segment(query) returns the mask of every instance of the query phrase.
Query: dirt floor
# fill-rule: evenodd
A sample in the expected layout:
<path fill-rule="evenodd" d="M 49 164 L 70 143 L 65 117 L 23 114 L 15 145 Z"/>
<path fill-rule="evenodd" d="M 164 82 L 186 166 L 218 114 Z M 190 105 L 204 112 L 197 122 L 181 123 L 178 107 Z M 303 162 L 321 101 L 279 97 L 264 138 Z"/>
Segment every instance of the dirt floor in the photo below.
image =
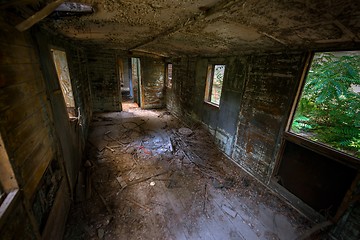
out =
<path fill-rule="evenodd" d="M 167 111 L 148 111 L 129 107 L 126 112 L 99 114 L 94 117 L 89 136 L 86 161 L 80 175 L 80 179 L 77 185 L 76 200 L 70 212 L 64 239 L 208 239 L 296 239 L 309 229 L 312 224 L 284 202 L 226 158 L 214 145 L 213 138 L 200 127 L 192 126 L 190 131 Z"/>

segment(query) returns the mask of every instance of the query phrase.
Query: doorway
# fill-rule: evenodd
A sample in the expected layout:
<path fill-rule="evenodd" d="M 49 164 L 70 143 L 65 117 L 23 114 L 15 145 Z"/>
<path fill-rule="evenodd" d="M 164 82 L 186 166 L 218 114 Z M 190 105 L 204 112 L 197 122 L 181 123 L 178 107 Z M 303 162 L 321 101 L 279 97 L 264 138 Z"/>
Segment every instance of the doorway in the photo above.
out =
<path fill-rule="evenodd" d="M 132 89 L 133 102 L 137 104 L 140 107 L 142 107 L 142 100 L 141 81 L 142 83 L 141 76 L 141 71 L 140 58 L 131 58 L 130 61 L 131 66 L 130 79 L 132 86 L 131 91 Z"/>
<path fill-rule="evenodd" d="M 140 105 L 140 84 L 141 80 L 140 59 L 138 58 L 118 58 L 118 75 L 120 84 L 121 102 L 123 111 L 127 111 L 133 108 L 138 108 Z"/>

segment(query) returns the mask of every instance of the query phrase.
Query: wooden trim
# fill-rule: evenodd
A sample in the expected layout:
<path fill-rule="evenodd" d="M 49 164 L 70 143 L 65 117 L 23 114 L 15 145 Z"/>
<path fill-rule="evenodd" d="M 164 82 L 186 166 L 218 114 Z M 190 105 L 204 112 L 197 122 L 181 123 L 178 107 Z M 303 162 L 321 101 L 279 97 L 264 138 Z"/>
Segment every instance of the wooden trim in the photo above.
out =
<path fill-rule="evenodd" d="M 226 80 L 227 68 L 227 64 L 223 63 L 209 63 L 207 69 L 206 81 L 205 90 L 204 102 L 210 105 L 218 108 L 220 107 L 220 103 L 218 104 L 211 102 L 211 98 L 214 79 L 215 70 L 215 66 L 217 65 L 221 65 L 225 66 L 225 68 L 223 78 L 223 83 L 221 87 L 222 89 L 224 85 L 224 81 Z M 220 95 L 220 99 L 221 101 L 221 97 Z"/>
<path fill-rule="evenodd" d="M 19 198 L 20 193 L 18 189 L 15 189 L 8 193 L 6 197 L 0 206 L 0 230 L 3 226 L 5 222 L 6 223 L 7 222 L 7 218 L 14 208 L 14 207 L 18 205 L 19 204 L 15 204 Z"/>
<path fill-rule="evenodd" d="M 220 105 L 215 104 L 209 101 L 204 101 L 204 104 L 215 109 L 219 109 L 220 107 Z"/>
<path fill-rule="evenodd" d="M 8 193 L 9 192 L 14 189 L 18 188 L 18 186 L 13 169 L 9 160 L 9 157 L 5 148 L 3 140 L 0 134 L 0 160 L 1 158 L 0 165 L 0 179 L 1 185 L 4 191 Z"/>
<path fill-rule="evenodd" d="M 306 81 L 307 75 L 311 66 L 312 60 L 314 56 L 314 52 L 310 52 L 312 53 L 308 53 L 308 55 L 306 59 L 305 64 L 300 80 L 295 97 L 293 101 L 291 110 L 289 115 L 287 124 L 285 130 L 285 131 L 289 131 L 298 105 L 299 100 L 300 100 L 304 85 Z"/>
<path fill-rule="evenodd" d="M 350 204 L 357 200 L 359 197 L 360 199 L 360 195 L 354 196 L 353 194 L 355 191 L 357 186 L 360 181 L 360 171 L 358 171 L 357 175 L 353 181 L 350 187 L 346 193 L 343 199 L 341 204 L 338 208 L 338 209 L 334 218 L 335 223 L 336 222 L 341 218 L 344 213 L 348 208 Z"/>
<path fill-rule="evenodd" d="M 124 83 L 125 82 L 124 67 L 124 59 L 117 54 L 116 55 L 116 68 L 115 66 L 116 71 L 116 75 L 118 86 L 118 92 L 119 100 L 120 100 L 118 104 L 119 106 L 120 111 L 124 110 L 123 109 L 122 106 L 123 102 L 122 95 L 122 90 L 121 81 L 122 79 Z M 129 86 L 130 84 L 130 78 L 129 80 Z M 130 91 L 131 93 L 131 90 Z"/>
<path fill-rule="evenodd" d="M 292 206 L 300 213 L 302 214 L 306 217 L 311 221 L 316 223 L 327 220 L 325 219 L 326 218 L 313 209 L 296 196 L 294 195 L 282 186 L 275 181 L 275 179 L 271 180 L 268 186 L 270 188 L 282 197 Z"/>
<path fill-rule="evenodd" d="M 145 93 L 144 86 L 143 75 L 143 70 L 141 58 L 135 58 L 139 60 L 137 60 L 137 67 L 138 83 L 140 91 L 140 107 L 141 109 L 145 109 L 146 108 L 145 103 Z"/>
<path fill-rule="evenodd" d="M 355 166 L 359 167 L 360 165 L 360 159 L 359 159 L 355 157 L 339 151 L 332 148 L 323 144 L 312 141 L 304 137 L 295 134 L 290 132 L 285 132 L 284 135 L 284 139 L 291 142 L 304 147 L 319 154 L 323 155 L 341 163 L 351 165 L 349 166 L 355 168 Z"/>
<path fill-rule="evenodd" d="M 40 240 L 41 238 L 39 230 L 39 226 L 37 221 L 34 216 L 32 209 L 30 205 L 30 200 L 25 196 L 24 195 L 23 202 L 23 206 L 28 217 L 33 230 L 34 235 L 36 240 Z"/>
<path fill-rule="evenodd" d="M 171 84 L 169 84 L 169 80 L 168 76 L 169 72 L 169 65 L 171 65 L 171 72 L 173 77 L 173 65 L 172 62 L 166 62 L 165 65 L 165 86 L 170 89 L 172 88 L 172 85 L 173 81 L 172 83 L 173 78 L 171 80 Z"/>
<path fill-rule="evenodd" d="M 208 64 L 207 69 L 207 73 L 206 75 L 205 90 L 204 100 L 207 104 L 209 101 L 210 89 L 212 74 L 213 65 L 212 64 Z"/>
<path fill-rule="evenodd" d="M 70 207 L 71 201 L 68 187 L 67 186 L 66 181 L 62 180 L 59 188 L 56 194 L 56 197 L 48 218 L 44 229 L 42 235 L 42 239 L 46 240 L 49 239 L 63 239 L 64 230 L 65 230 L 66 221 Z"/>

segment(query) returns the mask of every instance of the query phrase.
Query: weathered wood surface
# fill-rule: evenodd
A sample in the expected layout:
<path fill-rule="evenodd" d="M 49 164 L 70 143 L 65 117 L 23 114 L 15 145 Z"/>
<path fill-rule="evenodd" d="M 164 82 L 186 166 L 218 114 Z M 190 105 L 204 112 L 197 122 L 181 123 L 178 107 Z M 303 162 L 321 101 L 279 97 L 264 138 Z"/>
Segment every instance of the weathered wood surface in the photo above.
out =
<path fill-rule="evenodd" d="M 65 1 L 66 0 L 55 0 L 55 1 L 50 3 L 47 5 L 42 9 L 31 16 L 27 19 L 16 26 L 16 29 L 22 32 L 28 29 L 46 17 L 52 13 L 59 5 Z"/>

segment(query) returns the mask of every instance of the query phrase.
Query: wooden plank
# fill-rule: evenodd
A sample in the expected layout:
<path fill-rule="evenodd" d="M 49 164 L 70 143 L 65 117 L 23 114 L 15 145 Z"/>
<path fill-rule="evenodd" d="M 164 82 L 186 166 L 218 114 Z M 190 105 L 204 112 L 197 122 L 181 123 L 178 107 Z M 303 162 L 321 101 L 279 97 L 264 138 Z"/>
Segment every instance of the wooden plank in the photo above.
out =
<path fill-rule="evenodd" d="M 0 21 L 0 43 L 3 43 L 12 45 L 25 46 L 32 47 L 32 39 L 30 35 L 31 34 L 20 32 L 14 28 L 15 27 L 10 25 L 5 22 L 6 21 L 1 21 L 2 19 Z M 7 17 L 4 14 L 3 17 Z"/>
<path fill-rule="evenodd" d="M 33 172 L 32 176 L 28 179 L 24 179 L 25 183 L 25 185 L 23 188 L 24 192 L 24 196 L 29 199 L 32 199 L 34 193 L 43 175 L 54 155 L 54 154 L 51 148 L 43 157 L 39 163 L 38 167 Z"/>
<path fill-rule="evenodd" d="M 4 223 L 7 219 L 7 218 L 12 211 L 15 205 L 18 204 L 17 201 L 16 201 L 19 195 L 19 193 L 18 189 L 16 189 L 8 193 L 5 199 L 0 206 L 0 230 Z"/>
<path fill-rule="evenodd" d="M 55 1 L 50 3 L 42 9 L 24 21 L 16 26 L 16 29 L 22 32 L 28 29 L 43 19 L 49 15 L 61 4 L 66 0 L 55 0 Z"/>
<path fill-rule="evenodd" d="M 27 158 L 23 165 L 22 165 L 20 169 L 20 173 L 24 181 L 31 178 L 31 177 L 34 173 L 34 171 L 37 167 L 37 166 L 41 164 L 42 161 L 44 161 L 43 157 L 50 151 L 52 151 L 52 146 L 49 144 L 45 145 L 41 144 L 41 147 L 31 153 L 31 158 Z M 46 161 L 49 159 L 45 159 Z"/>
<path fill-rule="evenodd" d="M 37 132 L 42 128 L 46 128 L 45 122 L 43 118 L 40 109 L 39 111 L 35 113 L 29 118 L 21 124 L 15 128 L 9 131 L 7 131 L 7 137 L 9 145 L 9 148 L 15 150 L 25 142 L 29 135 L 30 136 L 33 132 Z"/>
<path fill-rule="evenodd" d="M 0 88 L 3 88 L 11 85 L 15 85 L 20 84 L 26 82 L 35 82 L 39 80 L 37 79 L 42 79 L 42 76 L 39 63 L 31 63 L 29 64 L 10 64 L 0 65 Z"/>
<path fill-rule="evenodd" d="M 27 46 L 18 46 L 10 44 L 5 44 L 0 42 L 0 46 L 1 50 L 0 55 L 0 64 L 18 64 L 23 63 L 21 64 L 32 63 L 37 63 L 39 62 L 38 57 L 35 52 L 33 47 Z"/>
<path fill-rule="evenodd" d="M 282 197 L 295 209 L 303 214 L 309 219 L 314 222 L 317 222 L 326 221 L 325 217 L 320 214 L 313 209 L 297 197 L 291 193 L 286 189 L 276 182 L 272 181 L 270 181 L 268 187 L 273 191 L 278 194 Z"/>
<path fill-rule="evenodd" d="M 16 181 L 15 175 L 13 171 L 12 167 L 10 163 L 8 154 L 5 148 L 3 140 L 0 134 L 0 182 L 3 189 L 7 192 L 14 189 L 18 187 L 18 185 Z"/>
<path fill-rule="evenodd" d="M 25 101 L 16 103 L 17 104 L 8 109 L 2 112 L 0 112 L 1 113 L 0 122 L 10 131 L 20 125 L 34 114 L 39 112 L 40 109 L 44 108 L 46 108 L 42 105 L 45 104 L 47 100 L 45 94 L 41 93 L 33 97 L 31 97 Z"/>
<path fill-rule="evenodd" d="M 0 89 L 0 112 L 10 108 L 12 106 L 22 101 L 29 101 L 30 98 L 40 93 L 45 91 L 45 89 L 40 86 L 37 86 L 37 84 L 31 83 L 26 82 L 21 84 Z"/>
<path fill-rule="evenodd" d="M 63 179 L 61 183 L 60 187 L 56 195 L 56 199 L 55 200 L 47 221 L 46 225 L 42 234 L 42 239 L 47 240 L 47 239 L 58 240 L 62 240 L 65 229 L 67 216 L 70 208 L 71 202 L 69 191 L 66 181 Z"/>
<path fill-rule="evenodd" d="M 7 211 L 9 214 L 6 213 L 0 217 L 0 233 L 1 239 L 37 239 L 33 236 L 36 235 L 36 231 L 32 232 L 33 231 L 26 231 L 23 229 L 29 229 L 31 228 L 28 216 L 25 211 L 21 202 L 20 193 L 18 190 L 15 198 L 13 198 Z"/>
<path fill-rule="evenodd" d="M 172 218 L 176 221 L 172 221 L 169 223 L 169 230 L 171 234 L 175 236 L 175 239 L 192 239 L 188 229 L 187 229 L 185 221 L 186 221 L 182 215 L 183 210 L 184 212 L 184 207 L 182 203 L 180 202 L 178 198 L 171 193 L 167 191 L 164 183 L 157 183 L 163 185 L 157 189 L 160 193 L 161 194 L 157 194 L 157 201 L 161 202 L 170 210 L 167 210 L 168 214 L 171 214 Z M 170 226 L 176 222 L 177 224 L 172 226 Z M 162 197 L 161 199 L 159 198 Z"/>
<path fill-rule="evenodd" d="M 334 222 L 338 222 L 348 208 L 349 208 L 350 204 L 355 202 L 356 200 L 354 194 L 360 181 L 360 170 L 358 170 L 358 172 L 350 187 L 346 193 L 342 201 L 341 205 L 340 205 L 334 218 Z"/>
<path fill-rule="evenodd" d="M 335 149 L 320 143 L 312 141 L 306 138 L 296 134 L 288 132 L 285 132 L 283 136 L 284 136 L 284 139 L 308 149 L 322 155 L 349 166 L 354 168 L 355 166 L 359 167 L 360 165 L 360 161 L 355 157 L 339 151 Z"/>
<path fill-rule="evenodd" d="M 50 141 L 48 131 L 48 130 L 44 128 L 37 132 L 33 132 L 33 134 L 27 138 L 25 143 L 20 146 L 14 153 L 14 162 L 16 166 L 22 166 L 26 160 L 34 154 L 33 152 L 37 149 L 39 145 L 44 145 L 44 143 Z M 36 141 L 36 139 L 42 139 L 42 141 Z"/>
<path fill-rule="evenodd" d="M 223 193 L 220 193 L 212 188 L 209 188 L 209 194 L 213 204 L 214 204 L 215 209 L 220 209 L 222 215 L 217 215 L 219 214 L 215 213 L 220 211 L 215 211 L 214 216 L 220 219 L 223 217 L 229 222 L 227 227 L 230 229 L 229 232 L 235 232 L 239 235 L 244 239 L 257 239 L 259 238 L 254 230 L 251 226 L 255 225 L 262 226 L 255 217 L 249 217 L 249 212 L 247 213 L 241 209 L 232 202 L 228 201 L 225 197 Z M 237 213 L 235 217 L 230 216 L 223 210 L 223 206 L 226 206 L 232 209 Z"/>

